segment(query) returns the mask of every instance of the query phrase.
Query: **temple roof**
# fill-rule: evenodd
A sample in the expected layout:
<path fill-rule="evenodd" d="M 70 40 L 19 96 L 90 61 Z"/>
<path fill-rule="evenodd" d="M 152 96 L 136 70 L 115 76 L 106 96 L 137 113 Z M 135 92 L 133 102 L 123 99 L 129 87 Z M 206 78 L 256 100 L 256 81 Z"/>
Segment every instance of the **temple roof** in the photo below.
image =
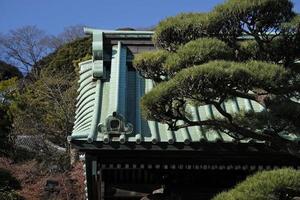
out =
<path fill-rule="evenodd" d="M 222 142 L 231 143 L 234 139 L 223 133 L 216 131 L 208 130 L 203 127 L 192 127 L 181 129 L 177 131 L 169 131 L 167 125 L 152 121 L 145 120 L 141 115 L 140 102 L 140 98 L 152 88 L 153 84 L 152 80 L 144 79 L 132 68 L 130 55 L 137 53 L 128 48 L 129 42 L 133 39 L 146 40 L 149 42 L 153 33 L 148 31 L 106 31 L 94 29 L 84 29 L 89 34 L 93 34 L 93 59 L 85 61 L 80 63 L 80 74 L 75 121 L 73 131 L 68 140 L 85 143 L 92 143 L 97 142 L 107 144 L 117 143 L 122 144 L 126 144 L 130 143 L 141 144 L 149 143 L 153 145 L 161 143 L 166 143 L 170 145 L 181 143 L 180 144 L 188 146 L 194 143 L 209 142 L 207 143 Z M 228 101 L 222 105 L 229 112 L 238 112 L 242 110 L 248 110 L 259 111 L 263 109 L 260 105 L 253 101 L 247 99 L 238 98 Z M 192 115 L 195 120 L 217 117 L 221 117 L 217 110 L 211 105 L 198 106 L 200 107 L 189 106 L 188 110 Z M 117 39 L 118 41 L 107 46 L 106 45 L 103 38 Z M 105 51 L 108 47 L 110 53 L 107 60 L 103 61 L 106 53 Z M 127 42 L 122 41 L 126 38 Z"/>

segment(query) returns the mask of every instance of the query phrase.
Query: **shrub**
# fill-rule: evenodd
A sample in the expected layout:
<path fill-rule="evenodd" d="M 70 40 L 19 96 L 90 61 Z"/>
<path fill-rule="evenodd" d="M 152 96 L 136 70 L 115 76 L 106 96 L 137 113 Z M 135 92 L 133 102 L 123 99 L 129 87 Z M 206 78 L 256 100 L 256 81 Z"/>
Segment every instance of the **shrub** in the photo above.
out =
<path fill-rule="evenodd" d="M 233 189 L 226 192 L 222 192 L 212 199 L 214 200 L 273 200 L 280 200 L 280 191 L 283 191 L 287 189 L 291 191 L 296 191 L 299 195 L 300 189 L 300 171 L 295 170 L 290 168 L 286 168 L 284 169 L 275 170 L 269 171 L 265 171 L 259 172 L 249 177 L 244 181 L 239 184 Z"/>
<path fill-rule="evenodd" d="M 0 194 L 1 200 L 21 200 L 25 199 L 23 198 L 20 196 L 19 196 L 17 192 L 13 190 L 9 191 L 4 191 L 0 190 Z"/>
<path fill-rule="evenodd" d="M 9 171 L 0 168 L 0 194 L 1 200 L 19 200 L 24 199 L 16 193 L 15 189 L 20 189 L 21 187 L 19 182 L 13 177 Z"/>

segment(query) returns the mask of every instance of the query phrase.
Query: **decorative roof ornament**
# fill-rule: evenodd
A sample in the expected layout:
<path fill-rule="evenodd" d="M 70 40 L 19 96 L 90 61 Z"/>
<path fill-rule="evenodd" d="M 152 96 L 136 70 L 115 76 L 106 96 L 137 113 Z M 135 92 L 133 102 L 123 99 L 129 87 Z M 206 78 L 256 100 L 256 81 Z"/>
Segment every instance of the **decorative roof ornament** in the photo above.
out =
<path fill-rule="evenodd" d="M 106 77 L 106 68 L 104 67 L 103 60 L 104 56 L 103 47 L 103 31 L 95 31 L 91 33 L 93 41 L 92 42 L 92 64 L 93 78 L 96 79 L 105 79 Z M 87 29 L 84 29 L 85 34 L 86 33 L 90 33 L 91 32 Z"/>
<path fill-rule="evenodd" d="M 104 142 L 107 143 L 110 141 L 109 136 L 120 136 L 120 138 L 124 138 L 124 136 L 121 137 L 120 135 L 131 134 L 133 131 L 133 125 L 130 123 L 126 122 L 125 118 L 121 115 L 116 112 L 113 112 L 111 116 L 110 114 L 106 119 L 104 124 L 100 123 L 98 126 L 98 131 L 102 133 L 104 136 Z"/>
<path fill-rule="evenodd" d="M 134 31 L 130 30 L 126 31 L 120 30 L 121 31 L 104 30 L 88 28 L 84 28 L 84 32 L 92 36 L 92 59 L 79 63 L 80 69 L 80 82 L 79 94 L 77 98 L 75 122 L 72 135 L 67 138 L 69 142 L 76 140 L 81 140 L 90 143 L 98 141 L 109 142 L 111 137 L 113 141 L 119 141 L 124 144 L 127 137 L 136 137 L 136 142 L 139 143 L 143 140 L 140 134 L 141 128 L 140 122 L 134 130 L 139 132 L 126 137 L 124 136 L 133 132 L 133 125 L 127 122 L 127 108 L 128 104 L 127 99 L 128 85 L 127 46 L 122 44 L 123 40 L 133 39 L 150 40 L 153 34 L 151 31 Z M 104 65 L 104 58 L 106 54 L 104 51 L 104 39 L 113 40 L 117 41 L 117 44 L 113 43 L 112 52 L 109 51 L 107 55 L 111 54 L 111 66 Z M 104 93 L 106 93 L 107 103 L 103 98 Z M 135 124 L 135 119 L 130 120 Z M 136 117 L 139 121 L 142 119 Z M 107 69 L 110 69 L 109 74 Z"/>
<path fill-rule="evenodd" d="M 231 142 L 235 139 L 227 135 L 213 130 L 208 130 L 202 127 L 190 127 L 176 131 L 169 131 L 167 125 L 152 121 L 142 120 L 139 101 L 142 96 L 154 87 L 152 80 L 142 78 L 136 73 L 129 69 L 128 65 L 131 61 L 128 56 L 132 50 L 129 46 L 134 48 L 135 53 L 152 49 L 151 38 L 154 32 L 140 31 L 116 31 L 85 28 L 85 33 L 93 35 L 93 59 L 80 63 L 80 76 L 75 119 L 72 135 L 67 138 L 69 142 L 77 141 L 72 144 L 85 144 L 79 147 L 84 148 L 88 145 L 94 145 L 98 142 L 102 143 L 118 143 L 122 144 L 135 142 L 137 144 L 145 143 L 146 144 L 160 144 L 160 143 L 189 145 L 193 143 L 205 142 L 212 143 L 220 141 L 225 142 Z M 260 105 L 247 99 L 238 98 L 234 98 L 224 104 L 224 108 L 229 111 L 236 112 L 243 110 L 252 110 L 257 113 L 263 109 Z M 190 106 L 190 112 L 194 120 L 199 120 L 212 117 L 219 117 L 218 113 L 211 105 L 203 105 L 201 106 Z M 111 62 L 104 63 L 104 56 Z M 291 137 L 288 135 L 282 135 L 282 137 Z M 105 68 L 109 69 L 105 75 Z M 245 139 L 240 142 L 248 142 Z M 264 141 L 256 141 L 259 143 Z"/>

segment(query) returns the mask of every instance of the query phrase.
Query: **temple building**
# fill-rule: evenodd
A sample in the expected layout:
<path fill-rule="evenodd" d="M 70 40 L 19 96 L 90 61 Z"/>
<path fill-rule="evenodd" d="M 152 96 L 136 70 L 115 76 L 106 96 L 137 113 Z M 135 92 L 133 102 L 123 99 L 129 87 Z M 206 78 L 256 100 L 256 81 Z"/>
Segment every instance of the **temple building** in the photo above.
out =
<path fill-rule="evenodd" d="M 300 159 L 271 148 L 264 141 L 250 140 L 237 141 L 222 132 L 207 130 L 202 127 L 193 127 L 172 131 L 168 130 L 167 125 L 152 121 L 147 121 L 142 118 L 139 101 L 142 96 L 153 87 L 152 81 L 141 77 L 132 66 L 134 55 L 141 52 L 154 50 L 152 39 L 153 32 L 147 31 L 116 31 L 92 29 L 85 29 L 86 34 L 92 34 L 92 59 L 80 63 L 80 75 L 74 127 L 72 135 L 68 138 L 72 145 L 84 154 L 86 179 L 86 196 L 88 200 L 109 199 L 139 199 L 150 194 L 155 195 L 168 196 L 174 199 L 210 199 L 217 193 L 230 188 L 250 174 L 258 170 L 279 168 L 288 166 L 300 169 Z M 259 111 L 263 108 L 257 103 L 239 98 L 223 104 L 224 108 L 230 112 L 238 112 L 242 110 L 250 110 Z M 203 119 L 220 116 L 214 107 L 206 105 L 198 107 L 189 107 L 194 119 Z"/>

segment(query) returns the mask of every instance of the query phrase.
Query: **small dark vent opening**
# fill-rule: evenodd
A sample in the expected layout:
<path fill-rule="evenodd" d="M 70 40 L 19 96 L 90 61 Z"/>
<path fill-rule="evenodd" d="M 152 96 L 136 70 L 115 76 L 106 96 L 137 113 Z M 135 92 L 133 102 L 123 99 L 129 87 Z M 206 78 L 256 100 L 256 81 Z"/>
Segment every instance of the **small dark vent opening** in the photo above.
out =
<path fill-rule="evenodd" d="M 111 120 L 110 125 L 112 130 L 113 129 L 118 129 L 120 125 L 120 124 L 119 120 Z"/>

